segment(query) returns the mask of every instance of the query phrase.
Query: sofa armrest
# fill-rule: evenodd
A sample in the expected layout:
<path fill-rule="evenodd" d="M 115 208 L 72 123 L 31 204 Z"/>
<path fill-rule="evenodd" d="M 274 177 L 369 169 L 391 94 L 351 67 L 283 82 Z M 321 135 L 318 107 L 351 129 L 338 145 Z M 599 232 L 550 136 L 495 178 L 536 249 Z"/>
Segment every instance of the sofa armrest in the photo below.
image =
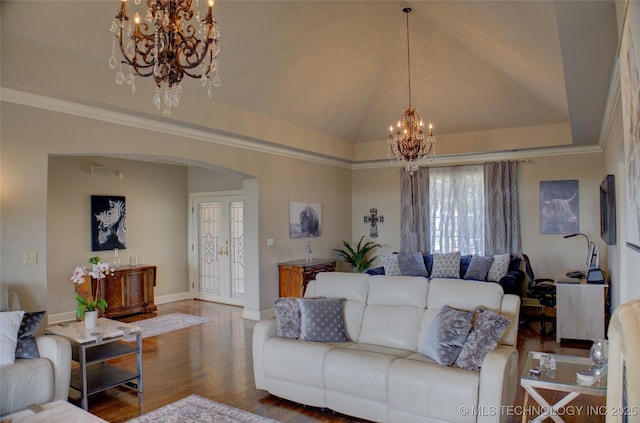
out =
<path fill-rule="evenodd" d="M 505 423 L 509 421 L 509 408 L 513 405 L 518 384 L 518 355 L 517 351 L 514 347 L 503 345 L 499 345 L 496 349 L 488 353 L 483 362 L 480 373 L 480 383 L 478 403 L 478 410 L 480 410 L 477 420 L 478 423 L 498 422 Z"/>
<path fill-rule="evenodd" d="M 67 400 L 70 381 L 71 369 L 71 348 L 70 341 L 63 337 L 54 335 L 36 336 L 35 339 L 40 357 L 48 359 L 52 363 L 54 375 L 54 396 L 53 400 Z"/>
<path fill-rule="evenodd" d="M 524 273 L 519 270 L 511 270 L 504 276 L 500 279 L 499 283 L 503 288 L 505 294 L 511 294 L 519 296 L 522 296 L 522 292 L 523 288 L 522 285 L 524 281 Z"/>
<path fill-rule="evenodd" d="M 511 322 L 503 334 L 499 343 L 515 347 L 517 344 L 521 298 L 518 296 L 507 294 L 502 297 L 500 314 L 509 318 Z"/>
<path fill-rule="evenodd" d="M 275 337 L 277 324 L 275 318 L 260 321 L 256 324 L 253 331 L 252 344 L 253 363 L 255 384 L 257 389 L 266 389 L 266 382 L 264 360 L 264 350 L 266 342 L 271 338 Z"/>

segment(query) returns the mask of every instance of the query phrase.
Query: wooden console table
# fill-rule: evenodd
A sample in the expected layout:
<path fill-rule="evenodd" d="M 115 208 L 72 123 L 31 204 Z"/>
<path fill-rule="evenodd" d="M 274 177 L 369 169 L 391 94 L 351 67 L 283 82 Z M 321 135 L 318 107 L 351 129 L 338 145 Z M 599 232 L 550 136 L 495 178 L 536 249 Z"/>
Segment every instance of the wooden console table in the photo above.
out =
<path fill-rule="evenodd" d="M 156 284 L 156 266 L 148 265 L 139 265 L 134 267 L 127 266 L 123 266 L 114 270 L 113 274 L 109 275 L 100 281 L 100 291 L 101 295 L 108 304 L 103 316 L 108 318 L 140 313 L 147 313 L 154 312 L 158 309 L 154 302 L 154 288 Z M 92 295 L 96 288 L 97 280 L 91 280 L 91 291 L 85 291 L 81 295 Z"/>
<path fill-rule="evenodd" d="M 329 259 L 313 259 L 310 261 L 303 259 L 287 262 L 279 263 L 279 293 L 280 297 L 303 297 L 306 290 L 307 285 L 309 281 L 315 279 L 316 274 L 322 272 L 333 272 L 336 268 L 336 261 Z"/>

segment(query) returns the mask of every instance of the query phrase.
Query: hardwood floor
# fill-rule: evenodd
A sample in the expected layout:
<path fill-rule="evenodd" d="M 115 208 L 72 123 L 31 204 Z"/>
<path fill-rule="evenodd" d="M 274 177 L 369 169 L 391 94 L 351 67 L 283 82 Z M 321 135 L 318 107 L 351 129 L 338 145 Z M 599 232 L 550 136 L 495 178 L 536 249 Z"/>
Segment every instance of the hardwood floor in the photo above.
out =
<path fill-rule="evenodd" d="M 143 340 L 143 368 L 144 388 L 143 403 L 139 404 L 136 392 L 126 388 L 114 388 L 89 398 L 89 411 L 110 422 L 122 422 L 170 403 L 191 394 L 195 394 L 282 422 L 359 422 L 363 421 L 329 411 L 301 405 L 275 397 L 254 387 L 251 350 L 252 329 L 255 323 L 241 318 L 241 308 L 201 301 L 187 300 L 157 306 L 157 313 L 127 317 L 119 320 L 130 322 L 159 315 L 181 312 L 211 318 L 210 322 L 148 338 Z M 520 330 L 518 339 L 519 367 L 520 371 L 529 350 L 588 356 L 590 343 L 570 343 L 558 345 L 553 336 L 541 337 L 536 330 L 536 324 L 532 323 L 530 328 L 524 327 Z M 567 408 L 567 413 L 577 412 L 578 406 L 604 405 L 604 398 L 582 395 L 569 404 L 577 407 Z M 604 416 L 564 415 L 565 422 L 604 422 Z M 125 357 L 111 361 L 134 371 L 135 367 L 135 357 Z M 519 387 L 516 394 L 515 406 L 523 406 L 524 391 Z M 546 390 L 544 397 L 554 402 L 562 396 Z M 521 418 L 517 407 L 510 421 L 519 422 Z"/>

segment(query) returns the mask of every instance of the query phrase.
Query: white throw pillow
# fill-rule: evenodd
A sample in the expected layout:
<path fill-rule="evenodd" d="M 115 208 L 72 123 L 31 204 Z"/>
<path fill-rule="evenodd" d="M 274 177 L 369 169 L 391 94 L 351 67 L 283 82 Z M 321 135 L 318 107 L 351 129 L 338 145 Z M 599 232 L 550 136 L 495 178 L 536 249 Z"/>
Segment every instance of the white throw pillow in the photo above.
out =
<path fill-rule="evenodd" d="M 494 260 L 489 270 L 487 277 L 487 281 L 499 282 L 501 278 L 507 274 L 510 261 L 510 254 L 506 253 L 508 254 L 494 255 Z"/>
<path fill-rule="evenodd" d="M 17 346 L 18 334 L 23 317 L 25 311 L 7 311 L 3 312 L 0 312 L 0 365 L 13 364 L 15 360 L 15 351 Z"/>
<path fill-rule="evenodd" d="M 382 257 L 383 264 L 385 272 L 385 275 L 392 276 L 400 276 L 401 272 L 398 259 L 398 254 L 387 255 Z"/>

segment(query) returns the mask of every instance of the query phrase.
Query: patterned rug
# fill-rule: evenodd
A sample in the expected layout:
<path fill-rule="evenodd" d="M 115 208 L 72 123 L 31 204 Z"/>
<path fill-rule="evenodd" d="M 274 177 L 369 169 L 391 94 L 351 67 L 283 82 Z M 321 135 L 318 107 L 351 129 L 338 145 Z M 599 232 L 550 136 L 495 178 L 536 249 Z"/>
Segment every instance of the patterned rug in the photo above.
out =
<path fill-rule="evenodd" d="M 180 313 L 171 313 L 173 314 L 164 315 L 152 318 L 137 321 L 131 323 L 142 328 L 142 338 L 145 338 L 172 331 L 208 322 L 212 319 L 203 317 Z M 135 337 L 129 337 L 127 341 L 135 340 Z"/>
<path fill-rule="evenodd" d="M 197 395 L 191 395 L 184 398 L 138 417 L 130 420 L 125 423 L 144 423 L 167 422 L 194 423 L 207 423 L 211 422 L 220 423 L 277 423 L 276 421 L 216 402 L 204 398 Z"/>

